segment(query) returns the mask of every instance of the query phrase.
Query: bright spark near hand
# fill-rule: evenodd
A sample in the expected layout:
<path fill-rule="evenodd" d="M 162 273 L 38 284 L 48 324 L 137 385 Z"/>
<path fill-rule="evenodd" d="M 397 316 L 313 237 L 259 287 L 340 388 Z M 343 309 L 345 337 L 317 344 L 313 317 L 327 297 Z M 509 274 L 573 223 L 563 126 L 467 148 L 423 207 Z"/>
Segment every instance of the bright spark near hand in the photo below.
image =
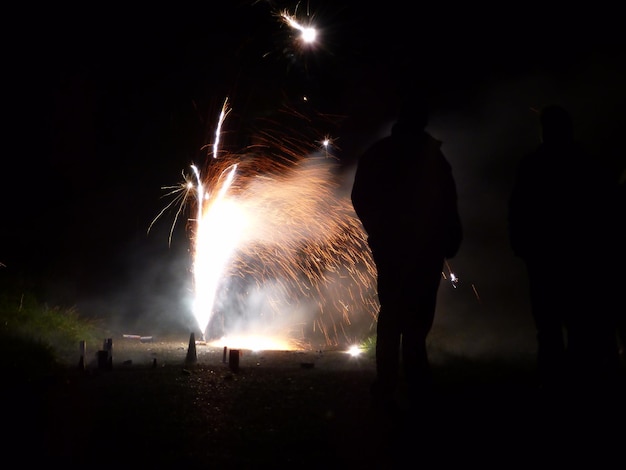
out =
<path fill-rule="evenodd" d="M 457 288 L 457 285 L 459 281 L 459 279 L 452 270 L 448 261 L 449 260 L 445 260 L 445 264 L 447 269 L 449 273 L 449 278 L 454 288 Z M 441 273 L 445 280 L 445 277 L 446 279 L 445 273 Z"/>

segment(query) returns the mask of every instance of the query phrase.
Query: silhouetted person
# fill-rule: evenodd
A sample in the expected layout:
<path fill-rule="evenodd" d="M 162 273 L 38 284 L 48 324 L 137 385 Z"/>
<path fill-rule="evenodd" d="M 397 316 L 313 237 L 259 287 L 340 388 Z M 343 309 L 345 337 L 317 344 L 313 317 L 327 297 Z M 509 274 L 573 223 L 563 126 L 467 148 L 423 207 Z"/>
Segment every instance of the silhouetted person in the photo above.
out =
<path fill-rule="evenodd" d="M 536 150 L 523 158 L 519 164 L 509 203 L 508 221 L 511 249 L 524 261 L 528 276 L 530 303 L 537 335 L 537 367 L 539 382 L 545 387 L 560 387 L 566 384 L 574 388 L 597 387 L 614 372 L 618 361 L 615 327 L 607 289 L 614 289 L 613 280 L 607 278 L 615 247 L 611 228 L 612 180 L 609 173 L 574 138 L 573 122 L 569 113 L 561 106 L 547 106 L 540 114 L 541 142 Z"/>
<path fill-rule="evenodd" d="M 456 255 L 462 240 L 462 228 L 457 206 L 457 192 L 451 166 L 441 151 L 441 143 L 424 130 L 428 122 L 428 109 L 425 100 L 417 98 L 405 102 L 389 135 L 376 142 L 360 156 L 351 195 L 354 208 L 364 227 L 377 269 L 377 291 L 380 306 L 377 319 L 376 358 L 376 378 L 372 386 L 373 404 L 392 411 L 396 409 L 395 395 L 402 365 L 410 400 L 418 400 L 422 392 L 430 392 L 432 378 L 426 344 L 426 340 L 434 321 L 437 295 L 445 259 Z"/>

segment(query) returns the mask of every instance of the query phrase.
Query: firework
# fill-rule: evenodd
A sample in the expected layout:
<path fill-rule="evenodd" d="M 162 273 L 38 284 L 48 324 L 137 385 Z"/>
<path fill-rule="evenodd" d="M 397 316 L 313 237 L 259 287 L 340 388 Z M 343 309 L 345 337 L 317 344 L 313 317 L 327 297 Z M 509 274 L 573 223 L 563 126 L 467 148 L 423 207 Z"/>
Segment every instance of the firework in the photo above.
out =
<path fill-rule="evenodd" d="M 238 153 L 221 152 L 215 144 L 204 171 L 192 164 L 195 184 L 188 175 L 180 185 L 168 188 L 179 204 L 177 216 L 192 202 L 196 204 L 196 218 L 192 220 L 190 238 L 193 248 L 194 316 L 203 336 L 225 345 L 223 337 L 240 342 L 243 336 L 256 338 L 253 342 L 264 344 L 258 337 L 275 338 L 272 344 L 291 345 L 290 349 L 299 349 L 305 344 L 337 346 L 354 341 L 370 331 L 375 322 L 378 309 L 375 286 L 376 272 L 363 228 L 347 197 L 339 195 L 340 182 L 336 170 L 337 160 L 328 157 L 328 143 L 320 155 L 319 140 L 293 132 L 286 134 L 266 128 L 259 134 L 256 144 Z M 226 100 L 220 116 L 220 128 L 228 111 Z"/>

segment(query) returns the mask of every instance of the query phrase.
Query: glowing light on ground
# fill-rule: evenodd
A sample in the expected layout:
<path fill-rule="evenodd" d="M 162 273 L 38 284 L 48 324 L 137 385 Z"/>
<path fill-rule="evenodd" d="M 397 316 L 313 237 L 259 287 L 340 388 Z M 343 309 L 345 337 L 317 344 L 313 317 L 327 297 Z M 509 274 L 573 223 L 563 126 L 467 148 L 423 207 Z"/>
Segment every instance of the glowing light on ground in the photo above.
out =
<path fill-rule="evenodd" d="M 286 338 L 252 334 L 250 335 L 231 335 L 212 341 L 208 345 L 216 347 L 226 347 L 230 349 L 241 349 L 255 351 L 265 351 L 269 350 L 278 351 L 288 351 L 305 349 L 304 346 L 296 341 Z"/>
<path fill-rule="evenodd" d="M 356 345 L 352 345 L 347 351 L 348 354 L 353 357 L 357 357 L 361 355 L 363 352 L 363 351 L 360 346 Z"/>

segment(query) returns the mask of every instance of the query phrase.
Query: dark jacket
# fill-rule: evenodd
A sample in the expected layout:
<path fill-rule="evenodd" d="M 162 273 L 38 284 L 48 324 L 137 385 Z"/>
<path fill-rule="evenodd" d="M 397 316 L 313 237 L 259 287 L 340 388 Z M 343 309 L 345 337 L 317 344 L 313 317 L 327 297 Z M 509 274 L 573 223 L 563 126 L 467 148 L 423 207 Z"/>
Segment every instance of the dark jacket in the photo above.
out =
<path fill-rule="evenodd" d="M 514 184 L 508 203 L 508 225 L 510 244 L 515 255 L 527 261 L 532 260 L 555 261 L 561 258 L 578 258 L 577 263 L 588 257 L 603 256 L 603 238 L 609 243 L 608 224 L 611 182 L 608 176 L 586 150 L 574 142 L 560 142 L 552 144 L 543 143 L 532 153 L 524 157 L 519 164 Z"/>
<path fill-rule="evenodd" d="M 458 252 L 462 239 L 462 227 L 457 205 L 457 192 L 450 165 L 441 151 L 441 143 L 422 130 L 408 132 L 396 125 L 390 135 L 372 145 L 361 157 L 358 164 L 351 195 L 353 206 L 368 235 L 368 242 L 375 255 L 386 254 L 390 256 L 437 256 L 442 258 L 451 258 Z"/>

